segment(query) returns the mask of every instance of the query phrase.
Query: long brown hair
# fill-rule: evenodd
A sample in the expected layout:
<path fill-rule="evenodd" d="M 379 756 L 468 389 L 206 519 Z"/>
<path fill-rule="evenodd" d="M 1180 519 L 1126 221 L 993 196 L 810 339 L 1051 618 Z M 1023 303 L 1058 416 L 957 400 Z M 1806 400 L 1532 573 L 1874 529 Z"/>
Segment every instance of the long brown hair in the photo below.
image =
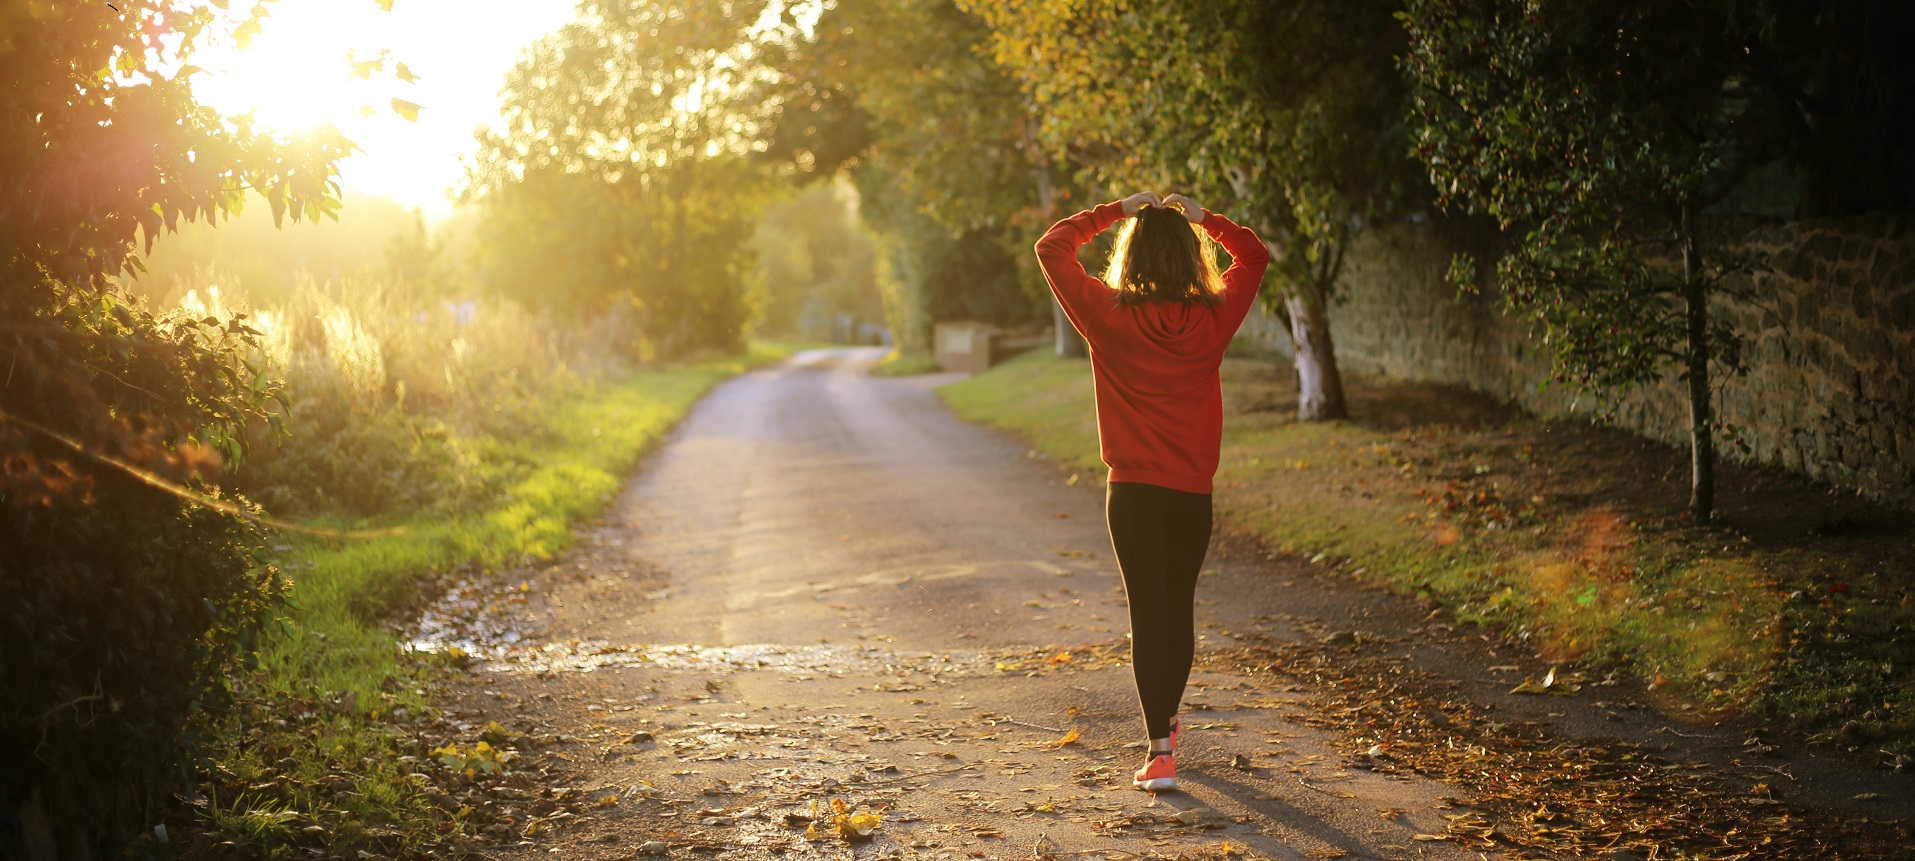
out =
<path fill-rule="evenodd" d="M 1215 262 L 1214 241 L 1175 210 L 1160 206 L 1143 206 L 1133 219 L 1120 227 L 1105 276 L 1106 283 L 1116 290 L 1120 306 L 1151 302 L 1181 302 L 1217 306 L 1222 300 L 1222 281 Z"/>

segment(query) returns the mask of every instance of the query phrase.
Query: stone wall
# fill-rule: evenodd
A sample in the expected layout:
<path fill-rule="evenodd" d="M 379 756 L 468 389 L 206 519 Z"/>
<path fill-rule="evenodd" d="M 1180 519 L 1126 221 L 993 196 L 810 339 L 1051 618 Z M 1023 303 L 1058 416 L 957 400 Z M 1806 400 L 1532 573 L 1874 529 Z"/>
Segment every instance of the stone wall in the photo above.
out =
<path fill-rule="evenodd" d="M 1747 336 L 1748 374 L 1722 387 L 1718 405 L 1724 422 L 1743 428 L 1748 454 L 1725 448 L 1724 454 L 1788 468 L 1877 499 L 1915 509 L 1915 221 L 1906 216 L 1867 216 L 1782 223 L 1722 222 L 1712 228 L 1769 257 L 1770 267 L 1754 276 L 1754 302 L 1720 300 L 1716 312 L 1730 316 Z M 1547 416 L 1594 415 L 1600 404 L 1563 387 L 1543 385 L 1549 360 L 1523 323 L 1504 316 L 1490 296 L 1459 297 L 1444 278 L 1452 253 L 1463 249 L 1489 260 L 1491 238 L 1454 223 L 1425 223 L 1368 231 L 1353 249 L 1331 314 L 1338 359 L 1345 370 L 1463 385 L 1500 397 Z M 1672 377 L 1628 396 L 1616 408 L 1616 422 L 1658 440 L 1686 444 L 1686 388 Z M 1262 316 L 1247 325 L 1245 335 L 1286 353 L 1290 344 L 1280 322 Z"/>

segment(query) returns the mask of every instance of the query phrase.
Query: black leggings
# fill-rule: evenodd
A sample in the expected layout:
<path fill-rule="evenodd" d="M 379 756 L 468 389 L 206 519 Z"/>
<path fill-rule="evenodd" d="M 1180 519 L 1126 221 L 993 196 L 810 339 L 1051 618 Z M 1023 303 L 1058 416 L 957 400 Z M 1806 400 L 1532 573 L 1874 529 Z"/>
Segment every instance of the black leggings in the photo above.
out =
<path fill-rule="evenodd" d="M 1165 738 L 1180 704 L 1194 656 L 1194 592 L 1212 529 L 1212 495 L 1186 492 L 1143 483 L 1113 482 L 1108 487 L 1106 509 L 1112 542 L 1127 594 L 1132 632 L 1133 670 L 1149 738 Z"/>

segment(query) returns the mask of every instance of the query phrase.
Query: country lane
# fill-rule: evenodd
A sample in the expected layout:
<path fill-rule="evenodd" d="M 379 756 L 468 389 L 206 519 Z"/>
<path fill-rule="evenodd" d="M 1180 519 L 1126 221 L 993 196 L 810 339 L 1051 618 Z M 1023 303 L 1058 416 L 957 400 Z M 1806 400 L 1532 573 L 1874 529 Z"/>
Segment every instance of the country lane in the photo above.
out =
<path fill-rule="evenodd" d="M 1070 478 L 1001 434 L 957 421 L 932 392 L 948 375 L 891 380 L 868 375 L 881 349 L 811 351 L 718 386 L 653 455 L 599 522 L 581 529 L 575 552 L 526 576 L 522 597 L 448 708 L 450 717 L 520 751 L 521 791 L 489 800 L 486 856 L 624 859 L 639 854 L 728 858 L 1035 858 L 1139 856 L 1233 858 L 1479 858 L 1440 838 L 1463 793 L 1427 778 L 1352 767 L 1330 731 L 1309 727 L 1301 693 L 1218 660 L 1247 633 L 1293 637 L 1295 612 L 1254 555 L 1215 547 L 1199 592 L 1200 661 L 1187 697 L 1178 791 L 1153 797 L 1130 787 L 1142 735 L 1127 660 L 1125 604 L 1103 524 L 1098 476 Z M 835 826 L 834 801 L 847 813 L 876 813 Z"/>

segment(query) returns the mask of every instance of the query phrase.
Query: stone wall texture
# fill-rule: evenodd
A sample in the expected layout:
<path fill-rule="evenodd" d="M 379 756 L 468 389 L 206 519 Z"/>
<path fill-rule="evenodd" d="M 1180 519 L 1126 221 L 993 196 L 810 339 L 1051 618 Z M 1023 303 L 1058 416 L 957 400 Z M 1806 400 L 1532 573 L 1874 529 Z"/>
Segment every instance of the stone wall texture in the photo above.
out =
<path fill-rule="evenodd" d="M 1769 258 L 1769 267 L 1754 274 L 1752 301 L 1719 299 L 1715 311 L 1729 316 L 1747 337 L 1745 357 L 1750 372 L 1721 386 L 1718 405 L 1723 421 L 1742 429 L 1748 452 L 1724 447 L 1723 456 L 1783 467 L 1891 504 L 1915 510 L 1915 220 L 1901 214 L 1771 223 L 1725 221 L 1711 226 L 1716 235 Z M 1603 406 L 1590 395 L 1547 384 L 1548 357 L 1525 323 L 1502 315 L 1493 296 L 1459 296 L 1444 277 L 1455 252 L 1472 251 L 1480 261 L 1492 259 L 1491 238 L 1464 225 L 1425 222 L 1366 231 L 1350 254 L 1330 317 L 1337 355 L 1343 369 L 1402 379 L 1458 384 L 1504 398 L 1542 416 L 1595 416 Z M 1660 384 L 1639 389 L 1615 404 L 1615 422 L 1654 439 L 1687 444 L 1686 387 L 1671 375 Z M 1287 354 L 1290 341 L 1280 322 L 1260 313 L 1247 326 L 1243 336 Z"/>

